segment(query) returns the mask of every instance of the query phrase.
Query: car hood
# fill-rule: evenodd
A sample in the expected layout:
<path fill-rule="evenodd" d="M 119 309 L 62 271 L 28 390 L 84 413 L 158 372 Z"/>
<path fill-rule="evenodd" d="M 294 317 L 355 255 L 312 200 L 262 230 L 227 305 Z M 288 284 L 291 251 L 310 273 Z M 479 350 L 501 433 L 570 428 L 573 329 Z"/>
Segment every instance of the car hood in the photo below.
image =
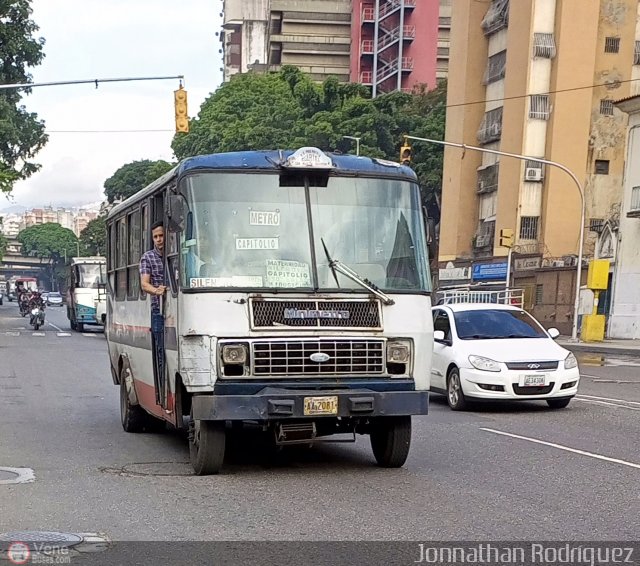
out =
<path fill-rule="evenodd" d="M 534 361 L 541 361 L 564 360 L 570 352 L 550 338 L 523 338 L 518 339 L 475 340 L 460 340 L 461 347 L 469 355 L 476 355 L 486 357 L 501 362 Z"/>

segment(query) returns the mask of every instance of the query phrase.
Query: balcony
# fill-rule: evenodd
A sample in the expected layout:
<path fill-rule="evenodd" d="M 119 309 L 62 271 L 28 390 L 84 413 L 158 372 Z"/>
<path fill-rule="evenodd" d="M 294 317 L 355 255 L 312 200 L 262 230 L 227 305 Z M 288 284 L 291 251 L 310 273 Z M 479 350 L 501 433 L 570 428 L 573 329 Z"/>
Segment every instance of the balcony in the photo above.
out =
<path fill-rule="evenodd" d="M 411 40 L 415 39 L 416 35 L 416 29 L 415 25 L 404 25 L 403 28 L 403 36 L 405 40 Z"/>
<path fill-rule="evenodd" d="M 380 19 L 383 19 L 401 8 L 401 0 L 381 0 L 380 10 L 379 15 Z M 364 7 L 362 13 L 362 21 L 365 23 L 375 22 L 375 7 Z M 404 0 L 404 8 L 412 9 L 416 7 L 416 0 Z"/>
<path fill-rule="evenodd" d="M 631 202 L 629 212 L 627 213 L 627 217 L 634 218 L 640 218 L 640 185 L 632 188 L 631 198 Z"/>
<path fill-rule="evenodd" d="M 361 54 L 373 54 L 374 52 L 374 41 L 372 40 L 363 40 L 361 44 Z"/>
<path fill-rule="evenodd" d="M 372 79 L 373 75 L 372 71 L 364 71 L 360 73 L 360 80 L 361 84 L 366 85 L 371 85 L 372 83 Z"/>
<path fill-rule="evenodd" d="M 414 67 L 414 61 L 412 57 L 402 57 L 402 70 L 405 71 L 412 71 Z"/>

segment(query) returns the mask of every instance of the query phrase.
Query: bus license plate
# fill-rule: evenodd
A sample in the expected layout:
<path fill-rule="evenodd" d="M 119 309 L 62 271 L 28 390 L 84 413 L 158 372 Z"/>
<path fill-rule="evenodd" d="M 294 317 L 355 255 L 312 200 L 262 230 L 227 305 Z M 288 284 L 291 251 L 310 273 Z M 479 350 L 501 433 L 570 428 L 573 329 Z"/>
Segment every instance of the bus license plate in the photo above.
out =
<path fill-rule="evenodd" d="M 304 416 L 325 415 L 337 415 L 338 409 L 338 396 L 328 396 L 324 397 L 304 397 Z"/>
<path fill-rule="evenodd" d="M 532 375 L 524 375 L 521 381 L 520 385 L 526 387 L 531 386 L 535 387 L 546 386 L 546 374 L 534 374 Z"/>

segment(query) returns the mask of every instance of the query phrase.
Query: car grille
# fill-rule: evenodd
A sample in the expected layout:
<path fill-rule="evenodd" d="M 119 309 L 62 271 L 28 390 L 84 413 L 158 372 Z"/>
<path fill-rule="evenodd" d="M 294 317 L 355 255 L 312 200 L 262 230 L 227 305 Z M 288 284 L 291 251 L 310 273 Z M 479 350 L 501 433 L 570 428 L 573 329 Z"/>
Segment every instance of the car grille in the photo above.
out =
<path fill-rule="evenodd" d="M 507 362 L 506 364 L 508 369 L 513 370 L 538 371 L 536 370 L 554 370 L 558 368 L 558 361 L 528 361 L 524 362 Z"/>
<path fill-rule="evenodd" d="M 379 301 L 366 299 L 360 300 L 299 300 L 295 301 L 285 300 L 261 300 L 251 299 L 251 305 L 252 325 L 254 329 L 267 328 L 272 330 L 276 328 L 289 328 L 293 327 L 314 329 L 321 328 L 325 329 L 338 328 L 361 329 L 382 329 L 381 320 L 381 309 Z"/>
<path fill-rule="evenodd" d="M 513 384 L 513 389 L 515 394 L 520 395 L 541 395 L 550 393 L 554 386 L 554 383 L 550 383 L 549 385 L 545 386 L 534 386 L 522 387 L 516 384 Z"/>
<path fill-rule="evenodd" d="M 301 375 L 305 376 L 332 375 L 383 374 L 385 367 L 385 352 L 383 340 L 295 340 L 291 341 L 259 341 L 251 343 L 254 376 L 286 376 Z M 326 362 L 320 363 L 312 361 L 310 356 L 315 353 L 324 353 L 330 357 Z"/>

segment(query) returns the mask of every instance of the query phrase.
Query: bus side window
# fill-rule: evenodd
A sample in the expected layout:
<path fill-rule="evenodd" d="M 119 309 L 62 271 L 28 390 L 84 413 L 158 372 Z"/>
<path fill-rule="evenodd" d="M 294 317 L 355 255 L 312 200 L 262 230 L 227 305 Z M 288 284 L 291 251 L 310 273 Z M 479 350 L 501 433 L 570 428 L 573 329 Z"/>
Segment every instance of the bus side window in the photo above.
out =
<path fill-rule="evenodd" d="M 150 229 L 149 216 L 149 206 L 147 203 L 143 203 L 141 211 L 141 251 L 140 256 L 150 249 L 150 237 L 149 233 Z M 147 296 L 140 286 L 140 298 L 144 299 Z M 138 257 L 138 262 L 140 259 Z"/>

